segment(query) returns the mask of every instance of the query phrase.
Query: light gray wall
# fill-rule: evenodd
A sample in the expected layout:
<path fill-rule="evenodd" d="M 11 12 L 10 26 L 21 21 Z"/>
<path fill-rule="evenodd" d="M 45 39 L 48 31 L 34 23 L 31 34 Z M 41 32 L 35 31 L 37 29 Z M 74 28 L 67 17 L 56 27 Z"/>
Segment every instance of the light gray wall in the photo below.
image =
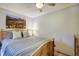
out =
<path fill-rule="evenodd" d="M 58 42 L 58 40 L 62 43 L 63 42 L 69 46 L 73 47 L 71 48 L 63 51 L 65 52 L 66 51 L 70 53 L 68 54 L 74 55 L 74 34 L 78 34 L 79 32 L 79 5 L 75 5 L 77 6 L 74 6 L 67 8 L 54 12 L 52 12 L 48 14 L 41 16 L 38 17 L 33 19 L 33 22 L 37 23 L 38 25 L 37 24 L 38 28 L 38 32 L 37 30 L 38 36 L 41 36 L 49 38 L 53 38 L 54 37 Z M 60 48 L 58 49 L 64 49 L 62 48 L 64 47 Z"/>
<path fill-rule="evenodd" d="M 1 8 L 0 9 L 0 28 L 2 29 L 6 29 L 6 15 L 8 15 L 16 17 L 21 18 L 26 20 L 26 17 L 27 19 L 29 18 L 24 16 L 14 12 Z"/>
<path fill-rule="evenodd" d="M 66 43 L 70 45 L 71 46 L 75 45 L 74 44 L 74 39 L 72 39 L 74 34 L 78 34 L 79 32 L 79 5 L 75 5 L 77 6 L 74 6 L 67 8 L 54 12 L 41 16 L 34 19 L 33 18 L 34 21 L 32 22 L 36 22 L 38 25 L 38 31 L 37 32 L 39 36 L 41 36 L 49 38 L 55 37 L 59 40 L 61 40 Z"/>
<path fill-rule="evenodd" d="M 3 28 L 4 30 L 5 26 L 5 19 L 4 21 L 5 17 L 3 9 L 0 8 L 0 28 Z"/>

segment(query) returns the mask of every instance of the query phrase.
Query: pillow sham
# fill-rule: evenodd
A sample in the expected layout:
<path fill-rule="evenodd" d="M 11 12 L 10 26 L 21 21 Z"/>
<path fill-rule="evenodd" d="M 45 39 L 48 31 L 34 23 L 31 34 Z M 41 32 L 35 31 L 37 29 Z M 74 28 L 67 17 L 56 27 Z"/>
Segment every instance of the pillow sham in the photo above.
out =
<path fill-rule="evenodd" d="M 13 39 L 13 33 L 10 31 L 8 31 L 7 34 L 6 39 Z"/>
<path fill-rule="evenodd" d="M 13 33 L 13 39 L 23 38 L 21 36 L 21 31 L 12 31 Z"/>
<path fill-rule="evenodd" d="M 29 35 L 28 31 L 22 31 L 23 37 L 29 37 Z"/>

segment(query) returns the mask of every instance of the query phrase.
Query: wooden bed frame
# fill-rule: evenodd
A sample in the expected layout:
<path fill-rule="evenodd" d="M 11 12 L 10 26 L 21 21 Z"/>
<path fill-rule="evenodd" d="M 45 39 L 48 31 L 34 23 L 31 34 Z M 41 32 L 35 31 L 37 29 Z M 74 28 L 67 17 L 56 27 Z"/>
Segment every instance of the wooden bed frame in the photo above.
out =
<path fill-rule="evenodd" d="M 32 54 L 32 56 L 54 56 L 54 39 L 49 39 L 47 40 L 40 45 L 41 46 L 37 48 Z M 0 30 L 0 33 L 4 32 L 4 34 L 8 31 L 2 30 Z M 7 36 L 5 35 L 1 35 L 1 38 Z"/>
<path fill-rule="evenodd" d="M 49 40 L 43 43 L 43 45 L 42 43 L 40 47 L 35 50 L 32 54 L 32 56 L 54 56 L 54 39 L 50 40 Z"/>

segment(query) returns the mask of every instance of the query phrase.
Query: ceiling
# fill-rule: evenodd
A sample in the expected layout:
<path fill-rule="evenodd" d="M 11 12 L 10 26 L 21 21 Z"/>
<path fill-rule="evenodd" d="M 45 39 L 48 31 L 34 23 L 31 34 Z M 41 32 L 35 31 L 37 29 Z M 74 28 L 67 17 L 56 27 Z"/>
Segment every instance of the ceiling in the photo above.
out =
<path fill-rule="evenodd" d="M 35 3 L 0 3 L 0 7 L 14 12 L 27 16 L 33 18 L 43 15 L 49 13 L 54 12 L 61 9 L 69 7 L 76 4 L 73 3 L 58 3 L 54 6 L 49 6 L 47 5 L 49 4 L 45 3 L 43 8 L 41 9 L 44 11 L 40 12 L 35 6 Z"/>

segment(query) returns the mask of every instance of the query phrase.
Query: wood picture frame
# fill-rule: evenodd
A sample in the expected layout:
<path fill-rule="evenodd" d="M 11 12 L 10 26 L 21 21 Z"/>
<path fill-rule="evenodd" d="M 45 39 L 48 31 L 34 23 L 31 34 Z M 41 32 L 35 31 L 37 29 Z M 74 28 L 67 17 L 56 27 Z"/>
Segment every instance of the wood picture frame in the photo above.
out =
<path fill-rule="evenodd" d="M 6 18 L 6 29 L 25 29 L 26 27 L 26 20 L 21 18 L 16 17 L 12 17 L 7 15 Z"/>

